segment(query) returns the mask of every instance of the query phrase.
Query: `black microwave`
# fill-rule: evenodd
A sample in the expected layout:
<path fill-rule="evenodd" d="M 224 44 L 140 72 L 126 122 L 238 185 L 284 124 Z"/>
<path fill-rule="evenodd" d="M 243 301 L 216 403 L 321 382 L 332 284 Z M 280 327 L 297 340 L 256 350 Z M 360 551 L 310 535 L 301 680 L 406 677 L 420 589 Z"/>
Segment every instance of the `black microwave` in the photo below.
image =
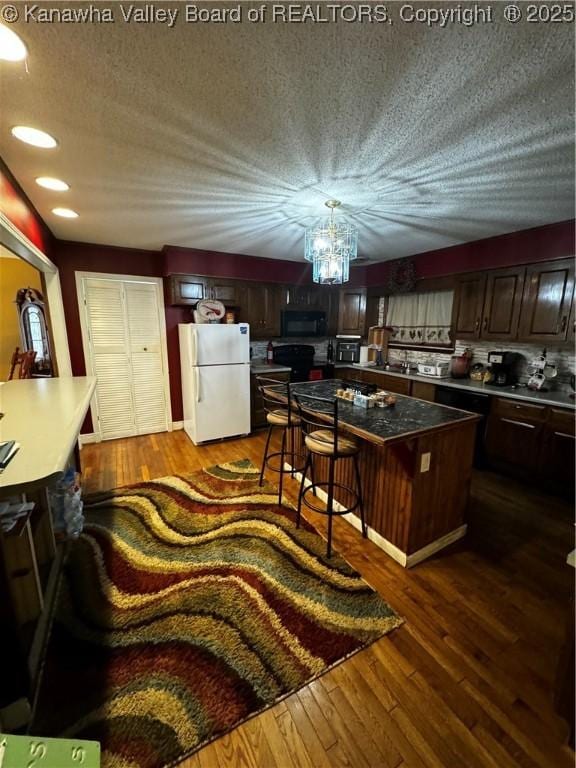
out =
<path fill-rule="evenodd" d="M 324 311 L 308 311 L 286 310 L 281 312 L 281 337 L 320 337 L 325 336 L 327 331 L 326 314 Z"/>

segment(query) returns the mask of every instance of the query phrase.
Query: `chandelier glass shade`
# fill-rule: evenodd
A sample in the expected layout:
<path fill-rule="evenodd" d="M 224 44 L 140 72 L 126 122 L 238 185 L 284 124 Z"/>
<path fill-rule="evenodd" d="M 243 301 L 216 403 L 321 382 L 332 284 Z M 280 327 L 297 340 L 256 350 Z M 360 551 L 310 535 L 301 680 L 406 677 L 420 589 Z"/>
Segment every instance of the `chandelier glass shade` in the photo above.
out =
<path fill-rule="evenodd" d="M 313 279 L 315 283 L 332 284 L 341 284 L 347 282 L 349 278 L 349 262 L 357 257 L 358 232 L 356 227 L 342 220 L 336 223 L 333 210 L 341 204 L 336 200 L 329 200 L 325 203 L 331 210 L 330 218 L 317 226 L 307 229 L 305 235 L 305 259 L 313 263 Z"/>

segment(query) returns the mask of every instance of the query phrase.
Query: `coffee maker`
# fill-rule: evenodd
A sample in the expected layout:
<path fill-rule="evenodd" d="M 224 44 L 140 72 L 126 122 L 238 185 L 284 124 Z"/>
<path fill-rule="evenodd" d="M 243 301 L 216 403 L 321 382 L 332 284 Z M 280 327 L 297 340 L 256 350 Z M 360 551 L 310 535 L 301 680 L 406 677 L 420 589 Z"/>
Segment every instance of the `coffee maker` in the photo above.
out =
<path fill-rule="evenodd" d="M 488 362 L 492 376 L 489 383 L 498 386 L 509 386 L 515 384 L 517 380 L 515 370 L 518 354 L 506 351 L 494 351 L 488 353 Z"/>

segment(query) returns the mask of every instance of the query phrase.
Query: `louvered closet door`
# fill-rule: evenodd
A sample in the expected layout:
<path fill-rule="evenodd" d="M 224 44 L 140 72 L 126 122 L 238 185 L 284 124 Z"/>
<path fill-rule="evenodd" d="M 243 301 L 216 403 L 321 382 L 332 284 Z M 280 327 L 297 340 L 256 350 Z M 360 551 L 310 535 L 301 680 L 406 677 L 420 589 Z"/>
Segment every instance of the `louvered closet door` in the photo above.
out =
<path fill-rule="evenodd" d="M 91 354 L 92 372 L 97 378 L 96 396 L 100 432 L 102 439 L 110 439 L 137 434 L 135 421 L 128 331 L 122 282 L 94 279 L 84 280 L 84 293 Z"/>
<path fill-rule="evenodd" d="M 158 296 L 155 284 L 125 282 L 124 284 L 132 366 L 132 387 L 134 407 L 134 416 L 137 433 L 143 434 L 167 430 L 164 374 L 159 317 Z"/>
<path fill-rule="evenodd" d="M 92 372 L 97 377 L 96 396 L 99 432 L 103 440 L 168 430 L 168 425 L 163 348 L 157 287 L 154 283 L 85 277 L 83 283 Z"/>

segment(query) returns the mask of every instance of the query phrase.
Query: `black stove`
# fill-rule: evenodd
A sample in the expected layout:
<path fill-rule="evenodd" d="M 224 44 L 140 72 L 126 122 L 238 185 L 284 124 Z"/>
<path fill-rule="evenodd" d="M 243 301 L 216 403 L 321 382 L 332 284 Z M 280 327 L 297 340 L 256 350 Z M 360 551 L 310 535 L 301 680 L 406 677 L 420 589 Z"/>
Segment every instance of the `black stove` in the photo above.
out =
<path fill-rule="evenodd" d="M 274 363 L 292 368 L 290 379 L 293 382 L 301 382 L 309 380 L 310 372 L 314 366 L 314 359 L 315 349 L 313 345 L 297 344 L 287 344 L 274 346 L 273 355 Z"/>

